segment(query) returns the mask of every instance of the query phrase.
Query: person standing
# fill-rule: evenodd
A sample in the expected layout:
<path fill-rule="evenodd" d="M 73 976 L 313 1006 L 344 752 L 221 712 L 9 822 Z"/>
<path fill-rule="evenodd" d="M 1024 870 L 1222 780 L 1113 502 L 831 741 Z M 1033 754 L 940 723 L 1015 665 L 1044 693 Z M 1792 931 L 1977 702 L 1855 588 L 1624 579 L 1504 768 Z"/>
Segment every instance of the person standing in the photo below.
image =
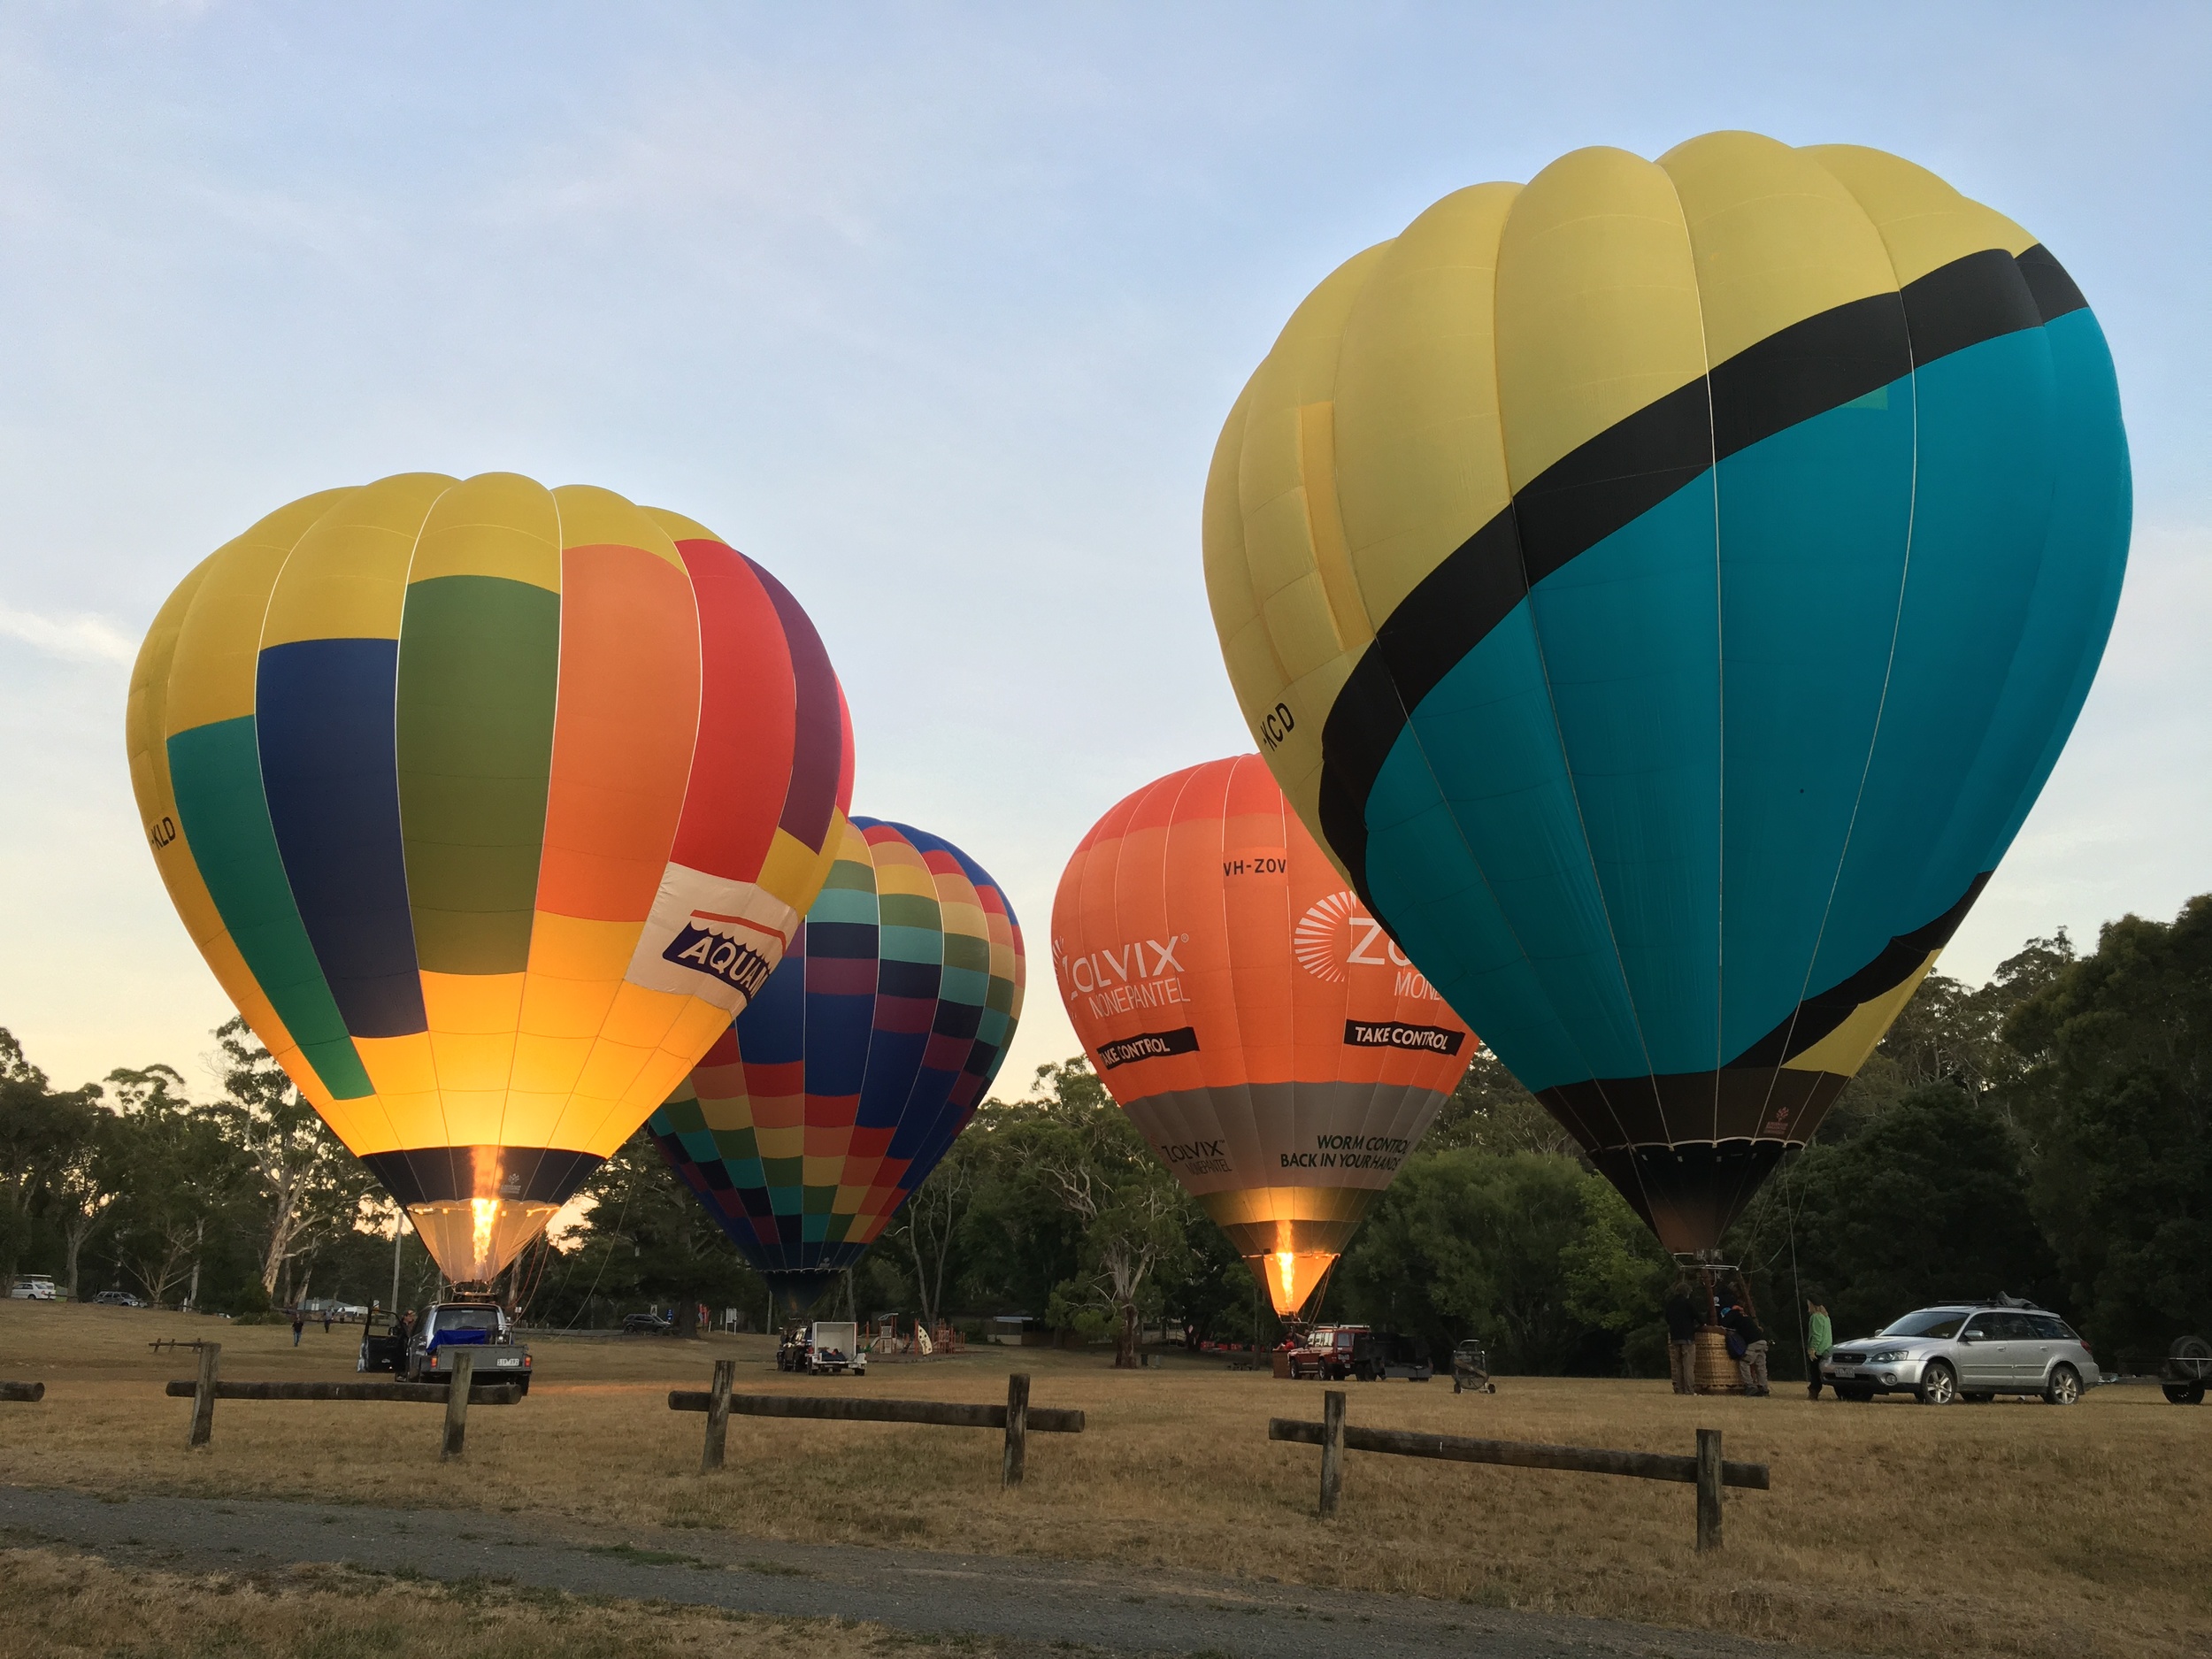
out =
<path fill-rule="evenodd" d="M 1758 1398 L 1770 1394 L 1768 1373 L 1768 1338 L 1747 1307 L 1740 1302 L 1732 1304 L 1722 1317 L 1722 1326 L 1733 1333 L 1742 1351 L 1738 1356 L 1739 1373 L 1747 1394 Z"/>
<path fill-rule="evenodd" d="M 1821 1364 L 1832 1348 L 1832 1321 L 1817 1292 L 1808 1297 L 1807 1353 L 1809 1366 L 1809 1399 L 1819 1400 L 1823 1387 Z"/>
<path fill-rule="evenodd" d="M 295 1348 L 300 1347 L 304 1326 L 304 1317 L 299 1308 L 296 1307 L 291 1310 L 290 1322 Z"/>
<path fill-rule="evenodd" d="M 1678 1275 L 1663 1308 L 1668 1333 L 1671 1372 L 1673 1392 L 1685 1396 L 1695 1392 L 1695 1339 L 1703 1311 L 1686 1275 Z"/>

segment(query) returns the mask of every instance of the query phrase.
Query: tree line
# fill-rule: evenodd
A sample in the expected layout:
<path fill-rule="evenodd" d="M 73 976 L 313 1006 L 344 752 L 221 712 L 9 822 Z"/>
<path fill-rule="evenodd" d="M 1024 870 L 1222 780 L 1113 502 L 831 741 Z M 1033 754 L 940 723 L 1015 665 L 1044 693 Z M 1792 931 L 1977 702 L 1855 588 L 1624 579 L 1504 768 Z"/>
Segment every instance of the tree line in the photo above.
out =
<path fill-rule="evenodd" d="M 1930 1302 L 2008 1292 L 2057 1308 L 2085 1332 L 2107 1365 L 2160 1355 L 2176 1334 L 2212 1333 L 2212 895 L 2166 922 L 2123 918 L 2083 956 L 2064 933 L 2031 941 L 1979 988 L 1932 973 L 1804 1150 L 1786 1160 L 1725 1240 L 1773 1338 L 1779 1375 L 1797 1347 L 1798 1308 L 1815 1293 L 1848 1337 Z M 437 1274 L 377 1188 L 234 1019 L 219 1032 L 212 1098 L 197 1102 L 172 1067 L 114 1071 L 102 1085 L 60 1092 L 0 1033 L 0 1269 L 51 1272 L 73 1295 L 125 1286 L 151 1301 L 251 1317 L 315 1293 L 361 1302 L 434 1294 Z M 1184 1340 L 1272 1344 L 1281 1332 L 1252 1277 L 1078 1058 L 1040 1068 L 1019 1099 L 993 1098 L 834 1295 L 839 1311 L 964 1319 L 1019 1312 L 1073 1340 L 1110 1343 L 1125 1363 L 1150 1329 Z M 1378 1203 L 1326 1287 L 1320 1311 L 1424 1338 L 1439 1353 L 1463 1337 L 1483 1340 L 1497 1371 L 1664 1375 L 1660 1303 L 1673 1265 L 1626 1204 L 1503 1066 L 1484 1053 Z M 641 1131 L 594 1176 L 564 1234 L 525 1254 L 506 1288 L 535 1322 L 595 1327 L 645 1305 L 772 1312 L 768 1293 Z"/>

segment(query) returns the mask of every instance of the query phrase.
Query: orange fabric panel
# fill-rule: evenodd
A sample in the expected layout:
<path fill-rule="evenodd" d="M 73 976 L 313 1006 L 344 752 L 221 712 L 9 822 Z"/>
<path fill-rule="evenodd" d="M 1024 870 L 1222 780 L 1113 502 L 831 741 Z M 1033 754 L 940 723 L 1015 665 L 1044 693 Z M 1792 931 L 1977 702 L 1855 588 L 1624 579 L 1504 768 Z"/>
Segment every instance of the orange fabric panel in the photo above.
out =
<path fill-rule="evenodd" d="M 683 568 L 642 549 L 589 545 L 564 549 L 559 684 L 545 836 L 536 907 L 541 911 L 592 920 L 643 924 L 657 892 L 685 798 L 697 727 L 701 678 L 698 621 L 689 582 Z"/>

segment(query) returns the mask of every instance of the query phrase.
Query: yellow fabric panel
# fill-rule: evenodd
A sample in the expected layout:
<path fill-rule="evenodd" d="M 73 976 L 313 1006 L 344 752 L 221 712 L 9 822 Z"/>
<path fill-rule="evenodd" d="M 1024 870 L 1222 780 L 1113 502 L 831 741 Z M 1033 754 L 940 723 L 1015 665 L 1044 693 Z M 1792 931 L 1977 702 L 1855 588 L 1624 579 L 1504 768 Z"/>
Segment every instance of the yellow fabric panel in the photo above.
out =
<path fill-rule="evenodd" d="M 840 1185 L 833 1199 L 831 1214 L 858 1215 L 868 1189 Z"/>
<path fill-rule="evenodd" d="M 812 856 L 812 862 L 804 879 L 803 898 L 795 899 L 778 892 L 803 918 L 820 894 L 850 826 L 844 813 L 834 809 L 826 830 L 822 849 Z M 772 855 L 776 850 L 772 840 Z"/>
<path fill-rule="evenodd" d="M 523 973 L 489 974 L 459 974 L 425 972 L 419 973 L 428 1030 L 434 1033 L 483 1035 L 505 1033 L 516 1029 L 526 976 Z"/>
<path fill-rule="evenodd" d="M 878 895 L 895 895 L 937 899 L 935 879 L 922 860 L 900 844 L 889 844 L 872 849 L 874 878 Z"/>
<path fill-rule="evenodd" d="M 1721 132 L 1693 139 L 1662 156 L 1658 164 L 1673 180 L 1694 252 L 1709 362 L 1717 365 L 1792 325 L 1850 302 L 1896 290 L 1896 280 L 1880 236 L 1850 193 L 1814 159 L 1774 140 L 1746 132 Z"/>
<path fill-rule="evenodd" d="M 1509 478 L 1515 492 L 1581 444 L 1706 373 L 1695 262 L 1672 181 L 1662 168 L 1621 150 L 1594 148 L 1571 152 L 1541 170 L 1514 201 L 1501 238 L 1497 270 L 1498 379 Z"/>
<path fill-rule="evenodd" d="M 2008 218 L 1964 196 L 1932 173 L 1889 153 L 1859 145 L 1810 146 L 1800 152 L 1834 177 L 1858 202 L 1884 239 L 1898 285 L 1903 286 L 1943 265 L 1977 251 L 1999 248 L 2016 256 L 2037 240 Z"/>
<path fill-rule="evenodd" d="M 729 545 L 726 539 L 687 516 L 656 507 L 641 506 L 638 509 L 673 541 L 699 540 L 716 541 Z"/>
<path fill-rule="evenodd" d="M 439 1085 L 427 1031 L 391 1037 L 354 1039 L 357 1053 L 377 1094 L 390 1108 L 399 1098 L 426 1093 L 434 1096 Z M 407 1145 L 436 1144 L 440 1141 L 411 1141 Z"/>
<path fill-rule="evenodd" d="M 477 475 L 456 484 L 438 498 L 423 524 L 407 579 L 413 583 L 456 574 L 510 579 L 557 593 L 560 591 L 560 518 L 551 492 L 534 481 L 517 474 L 495 472 Z"/>
<path fill-rule="evenodd" d="M 620 987 L 599 1033 L 601 1041 L 649 1049 L 659 1046 L 692 998 L 685 995 L 653 990 L 626 982 Z M 621 1088 L 604 1092 L 607 1099 L 618 1099 L 627 1085 L 626 1080 Z"/>
<path fill-rule="evenodd" d="M 1255 1188 L 1204 1194 L 1198 1200 L 1211 1218 L 1223 1225 L 1282 1220 L 1356 1221 L 1364 1216 L 1377 1194 L 1371 1189 L 1302 1187 Z"/>
<path fill-rule="evenodd" d="M 1341 519 L 1337 482 L 1333 403 L 1318 402 L 1302 405 L 1298 411 L 1301 472 L 1303 483 L 1310 537 L 1332 616 L 1343 649 L 1356 651 L 1374 637 L 1373 624 L 1354 576 Z"/>
<path fill-rule="evenodd" d="M 517 1034 L 511 1094 L 518 1102 L 526 1096 L 549 1101 L 557 1113 L 580 1075 L 594 1040 L 591 1034 L 574 1036 L 546 1033 L 525 1029 Z M 528 1017 L 531 1003 L 526 998 L 525 1018 Z M 586 1030 L 596 1032 L 596 1020 Z"/>
<path fill-rule="evenodd" d="M 1857 1007 L 1845 1021 L 1817 1043 L 1783 1063 L 1784 1069 L 1825 1072 L 1849 1078 L 1856 1074 L 1933 966 L 1940 950 L 1933 951 L 1898 987 Z"/>
<path fill-rule="evenodd" d="M 659 557 L 680 570 L 685 567 L 669 534 L 647 512 L 614 492 L 590 486 L 559 486 L 551 492 L 557 504 L 564 548 L 610 545 L 634 547 Z"/>
<path fill-rule="evenodd" d="M 626 974 L 643 924 L 627 921 L 605 921 L 564 916 L 541 909 L 534 910 L 526 972 L 531 976 L 580 982 L 620 982 Z"/>
<path fill-rule="evenodd" d="M 775 831 L 755 885 L 787 904 L 802 918 L 819 892 L 829 868 L 818 852 L 780 826 Z M 834 818 L 830 827 L 834 830 L 842 818 Z M 826 842 L 833 846 L 833 840 L 826 835 Z"/>
<path fill-rule="evenodd" d="M 1499 242 L 1520 186 L 1492 183 L 1460 189 L 1430 207 L 1402 233 L 1367 282 L 1347 323 L 1337 380 L 1335 418 L 1336 479 L 1344 536 L 1368 615 L 1385 619 L 1442 560 L 1504 508 L 1509 500 L 1497 396 L 1495 288 Z"/>
<path fill-rule="evenodd" d="M 171 668 L 164 732 L 171 736 L 212 722 L 250 715 L 254 710 L 258 650 L 268 598 L 295 545 L 319 520 L 355 492 L 340 488 L 307 496 L 272 513 L 204 561 L 202 581 L 180 629 Z"/>
<path fill-rule="evenodd" d="M 1305 479 L 1304 408 L 1333 399 L 1339 349 L 1353 302 L 1387 249 L 1386 244 L 1370 249 L 1339 266 L 1302 302 L 1288 321 L 1250 385 L 1237 483 L 1244 522 L 1244 549 L 1253 590 L 1286 679 L 1295 680 L 1347 649 L 1347 635 L 1333 615 L 1311 527 L 1313 509 Z M 1361 617 L 1355 631 L 1361 644 L 1372 634 L 1371 626 Z M 1331 538 L 1341 543 L 1341 526 L 1331 526 Z"/>
<path fill-rule="evenodd" d="M 338 638 L 398 639 L 408 572 L 418 534 L 437 497 L 457 481 L 442 474 L 413 473 L 392 476 L 363 487 L 333 507 L 300 538 L 272 590 L 259 641 L 262 649 L 303 641 Z"/>

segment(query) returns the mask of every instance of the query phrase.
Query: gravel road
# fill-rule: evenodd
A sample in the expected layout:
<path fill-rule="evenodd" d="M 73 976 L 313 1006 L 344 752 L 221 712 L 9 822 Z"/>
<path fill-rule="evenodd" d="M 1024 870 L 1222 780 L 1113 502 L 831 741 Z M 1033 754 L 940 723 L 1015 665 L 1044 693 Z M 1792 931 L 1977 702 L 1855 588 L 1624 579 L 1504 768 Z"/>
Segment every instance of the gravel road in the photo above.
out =
<path fill-rule="evenodd" d="M 921 1635 L 989 1637 L 1025 1644 L 1075 1643 L 1124 1654 L 1202 1654 L 1256 1659 L 1539 1659 L 1591 1653 L 1686 1659 L 1782 1659 L 1782 1646 L 1613 1622 L 1506 1611 L 1435 1601 L 1099 1565 L 852 1547 L 778 1544 L 705 1531 L 596 1531 L 575 1525 L 451 1510 L 408 1510 L 268 1501 L 150 1497 L 119 1501 L 72 1491 L 0 1486 L 0 1544 L 57 1547 L 91 1553 L 117 1564 L 192 1571 L 241 1571 L 299 1563 L 348 1563 L 368 1570 L 453 1579 L 478 1577 L 590 1595 L 717 1606 L 742 1612 L 865 1619 Z"/>

